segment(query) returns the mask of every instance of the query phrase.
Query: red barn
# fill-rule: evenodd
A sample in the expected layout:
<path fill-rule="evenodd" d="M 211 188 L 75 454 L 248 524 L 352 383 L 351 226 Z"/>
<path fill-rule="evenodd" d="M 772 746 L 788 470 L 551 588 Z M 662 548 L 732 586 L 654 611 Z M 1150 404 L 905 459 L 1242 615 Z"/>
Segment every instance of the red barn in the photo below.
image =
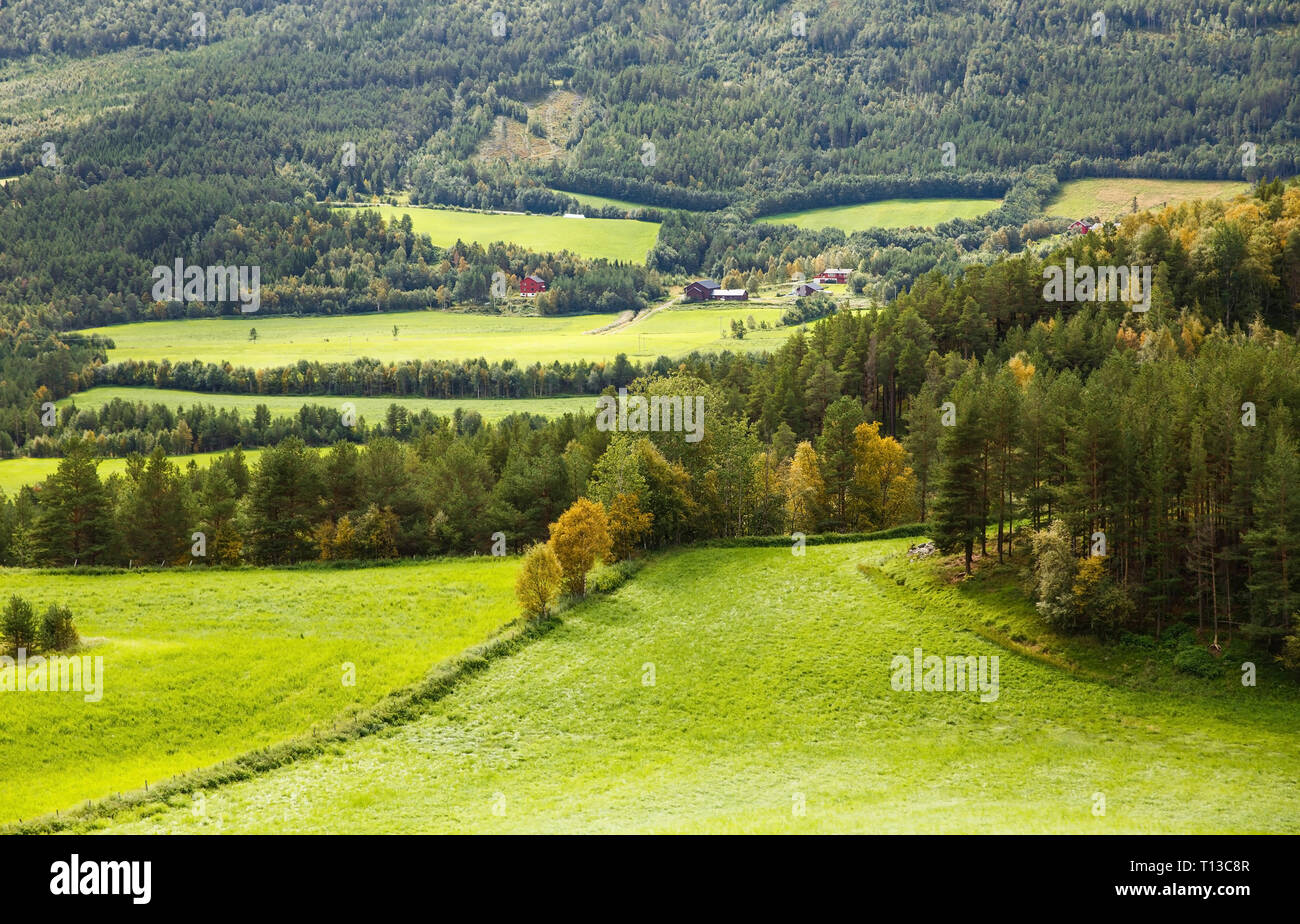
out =
<path fill-rule="evenodd" d="M 827 268 L 817 277 L 815 281 L 823 284 L 846 284 L 850 275 L 852 270 L 845 268 Z"/>
<path fill-rule="evenodd" d="M 684 295 L 687 300 L 693 301 L 708 300 L 713 297 L 713 293 L 720 288 L 719 284 L 711 279 L 704 279 L 692 282 L 685 286 Z"/>
<path fill-rule="evenodd" d="M 526 297 L 532 297 L 540 293 L 544 293 L 547 289 L 546 282 L 534 274 L 530 274 L 522 279 L 520 285 L 521 294 Z"/>

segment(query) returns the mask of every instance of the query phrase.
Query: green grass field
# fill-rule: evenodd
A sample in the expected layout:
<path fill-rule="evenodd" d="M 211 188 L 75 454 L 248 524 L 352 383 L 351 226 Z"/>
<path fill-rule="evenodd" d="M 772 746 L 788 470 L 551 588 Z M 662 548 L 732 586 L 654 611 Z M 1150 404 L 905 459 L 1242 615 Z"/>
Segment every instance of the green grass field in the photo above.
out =
<path fill-rule="evenodd" d="M 612 596 L 571 609 L 554 630 L 467 680 L 412 722 L 206 794 L 206 814 L 196 818 L 188 798 L 119 814 L 112 832 L 928 832 L 1300 832 L 1300 700 L 1294 684 L 1262 668 L 1259 688 L 1244 689 L 1232 675 L 1208 682 L 1171 674 L 1151 655 L 1124 655 L 1102 679 L 1069 661 L 1072 642 L 1051 640 L 1063 653 L 1019 652 L 987 639 L 1007 621 L 1033 620 L 1032 607 L 1004 592 L 1014 575 L 983 591 L 929 578 L 930 564 L 887 562 L 911 540 L 809 547 L 801 559 L 786 549 L 698 549 L 660 555 Z M 1000 656 L 998 698 L 984 703 L 975 692 L 898 692 L 891 688 L 891 659 L 919 647 L 928 655 Z M 1092 814 L 1097 792 L 1106 795 L 1105 816 Z M 1101 662 L 1083 646 L 1084 666 Z"/>
<path fill-rule="evenodd" d="M 9 821 L 134 788 L 309 731 L 313 725 L 375 704 L 390 691 L 416 682 L 435 664 L 482 641 L 517 615 L 512 586 L 518 559 L 486 557 L 346 570 L 303 571 L 258 569 L 232 571 L 184 570 L 87 575 L 0 571 L 4 592 L 22 594 L 42 609 L 56 600 L 71 607 L 87 645 L 83 654 L 103 657 L 103 696 L 90 704 L 79 693 L 7 693 L 0 721 L 0 820 Z M 343 685 L 343 663 L 355 664 L 355 686 Z"/>
<path fill-rule="evenodd" d="M 60 458 L 24 458 L 0 460 L 0 489 L 11 495 L 23 486 L 37 484 L 56 471 Z M 122 458 L 107 458 L 100 461 L 98 471 L 100 478 L 105 479 L 113 474 L 125 472 L 126 460 Z M 200 454 L 170 456 L 170 460 L 183 467 L 192 460 L 204 467 L 222 453 L 198 453 Z M 261 455 L 261 449 L 244 450 L 247 465 L 253 466 Z"/>
<path fill-rule="evenodd" d="M 874 227 L 892 228 L 916 226 L 932 227 L 955 218 L 975 218 L 998 207 L 1001 199 L 965 198 L 930 198 L 926 199 L 895 199 L 780 213 L 762 217 L 759 221 L 770 223 L 793 224 L 801 228 L 812 229 L 835 227 L 848 233 Z"/>
<path fill-rule="evenodd" d="M 378 208 L 385 219 L 391 220 L 409 213 L 415 232 L 428 235 L 436 246 L 450 246 L 458 240 L 488 244 L 500 241 L 514 243 L 540 253 L 568 250 L 582 256 L 643 264 L 656 241 L 659 228 L 657 223 L 618 219 L 567 219 L 559 216 L 503 214 L 404 206 L 379 205 L 366 207 Z"/>
<path fill-rule="evenodd" d="M 1104 220 L 1130 213 L 1132 200 L 1136 196 L 1140 210 L 1202 198 L 1227 198 L 1246 191 L 1250 185 L 1239 182 L 1166 179 L 1092 178 L 1062 182 L 1058 195 L 1045 207 L 1046 214 L 1077 219 L 1094 215 Z"/>
<path fill-rule="evenodd" d="M 103 386 L 78 393 L 58 402 L 60 407 L 71 404 L 83 409 L 97 409 L 117 398 L 129 402 L 161 403 L 173 409 L 178 406 L 213 405 L 223 409 L 236 409 L 244 416 L 251 416 L 258 404 L 266 404 L 274 417 L 295 415 L 304 404 L 337 406 L 346 400 L 355 404 L 358 414 L 370 422 L 381 421 L 390 405 L 397 404 L 414 413 L 427 410 L 436 415 L 451 416 L 457 408 L 478 412 L 485 421 L 496 421 L 515 413 L 528 413 L 557 418 L 568 412 L 588 412 L 593 410 L 595 399 L 590 397 L 567 397 L 509 400 L 499 399 L 435 399 L 400 397 L 296 396 L 235 395 L 140 387 Z"/>
<path fill-rule="evenodd" d="M 594 336 L 583 333 L 614 322 L 619 316 L 611 313 L 556 317 L 527 317 L 432 311 L 315 317 L 220 318 L 146 322 L 97 328 L 83 332 L 111 337 L 117 348 L 109 352 L 109 361 L 161 359 L 192 360 L 258 368 L 286 365 L 302 360 L 349 361 L 366 356 L 388 361 L 407 359 L 469 359 L 483 357 L 490 362 L 512 359 L 524 365 L 557 361 L 609 361 L 622 352 L 633 358 L 653 360 L 661 355 L 680 356 L 694 350 L 743 348 L 752 351 L 777 348 L 789 335 L 790 329 L 754 332 L 741 343 L 720 334 L 730 331 L 730 320 L 753 314 L 775 326 L 779 321 L 779 311 L 754 306 L 746 308 L 673 308 L 626 329 Z M 248 339 L 250 327 L 258 331 L 257 341 Z M 394 325 L 400 327 L 397 339 L 391 334 Z"/>
<path fill-rule="evenodd" d="M 632 211 L 655 207 L 632 201 L 554 189 L 551 191 L 577 199 L 584 208 L 594 209 L 611 207 L 627 211 Z"/>

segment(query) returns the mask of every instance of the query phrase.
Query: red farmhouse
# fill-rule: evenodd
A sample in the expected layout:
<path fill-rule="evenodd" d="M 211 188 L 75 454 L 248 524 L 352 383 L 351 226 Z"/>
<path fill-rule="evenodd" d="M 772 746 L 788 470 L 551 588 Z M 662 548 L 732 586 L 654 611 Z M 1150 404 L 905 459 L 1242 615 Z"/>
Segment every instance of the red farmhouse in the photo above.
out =
<path fill-rule="evenodd" d="M 526 297 L 531 297 L 540 293 L 544 293 L 547 289 L 546 283 L 539 277 L 535 275 L 528 275 L 521 280 L 520 287 L 521 294 Z"/>

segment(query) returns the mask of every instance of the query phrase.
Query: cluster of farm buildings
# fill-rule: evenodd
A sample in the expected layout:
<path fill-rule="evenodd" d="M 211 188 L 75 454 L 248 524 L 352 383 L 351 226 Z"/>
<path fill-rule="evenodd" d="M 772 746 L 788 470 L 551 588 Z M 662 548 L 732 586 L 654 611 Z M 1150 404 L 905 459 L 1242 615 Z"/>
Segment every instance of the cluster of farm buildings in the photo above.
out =
<path fill-rule="evenodd" d="M 744 289 L 725 289 L 712 279 L 695 280 L 684 287 L 684 296 L 687 301 L 729 300 L 743 301 L 748 300 L 750 294 Z M 827 268 L 810 282 L 806 281 L 798 282 L 788 295 L 796 297 L 802 297 L 824 292 L 823 286 L 827 284 L 845 284 L 853 270 L 844 268 Z"/>

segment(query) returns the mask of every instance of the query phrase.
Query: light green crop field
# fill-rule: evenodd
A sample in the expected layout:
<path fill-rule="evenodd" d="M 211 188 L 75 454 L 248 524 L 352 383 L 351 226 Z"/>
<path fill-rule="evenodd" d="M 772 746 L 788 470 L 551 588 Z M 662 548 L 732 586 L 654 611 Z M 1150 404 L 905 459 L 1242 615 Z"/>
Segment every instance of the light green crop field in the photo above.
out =
<path fill-rule="evenodd" d="M 110 362 L 169 358 L 174 362 L 191 360 L 263 368 L 293 364 L 300 359 L 345 362 L 365 357 L 388 361 L 411 359 L 463 360 L 482 357 L 491 362 L 512 359 L 523 365 L 561 361 L 609 361 L 622 352 L 635 359 L 681 356 L 693 350 L 724 349 L 754 351 L 775 349 L 789 336 L 789 328 L 754 332 L 740 342 L 721 335 L 729 332 L 732 318 L 746 319 L 750 313 L 774 326 L 779 323 L 780 311 L 754 306 L 737 308 L 676 308 L 660 311 L 638 324 L 605 334 L 584 334 L 614 322 L 619 315 L 610 313 L 555 317 L 531 317 L 431 311 L 316 317 L 213 318 L 142 322 L 91 329 L 83 332 L 112 338 L 117 347 L 107 355 Z M 256 327 L 258 340 L 249 340 L 249 329 Z M 395 324 L 400 329 L 397 339 L 391 333 Z"/>
<path fill-rule="evenodd" d="M 433 399 L 404 397 L 296 396 L 235 395 L 142 387 L 103 386 L 81 392 L 57 402 L 60 407 L 71 404 L 83 409 L 97 409 L 117 398 L 129 402 L 161 403 L 173 409 L 179 406 L 209 405 L 239 411 L 241 416 L 250 417 L 258 405 L 266 403 L 273 416 L 294 416 L 305 403 L 335 407 L 344 402 L 352 402 L 361 417 L 372 423 L 382 420 L 390 405 L 398 404 L 414 414 L 426 410 L 436 415 L 451 416 L 457 408 L 478 412 L 485 421 L 497 421 L 515 413 L 527 413 L 557 418 L 568 412 L 593 411 L 595 399 L 590 397 L 568 397 L 525 399 Z"/>
<path fill-rule="evenodd" d="M 781 213 L 762 217 L 759 221 L 770 223 L 793 224 L 801 228 L 812 229 L 835 227 L 848 233 L 869 228 L 932 227 L 955 218 L 975 218 L 998 207 L 1002 200 L 994 198 L 929 198 L 925 199 L 894 199 Z"/>
<path fill-rule="evenodd" d="M 11 495 L 24 486 L 37 484 L 55 472 L 60 461 L 58 458 L 23 458 L 0 460 L 0 489 Z M 183 468 L 192 460 L 203 468 L 222 453 L 199 453 L 199 454 L 169 456 L 171 461 Z M 125 471 L 127 461 L 123 458 L 106 458 L 99 461 L 98 472 L 102 480 L 113 474 Z M 244 450 L 246 462 L 250 468 L 255 465 L 261 454 L 261 449 Z"/>
<path fill-rule="evenodd" d="M 1250 185 L 1240 182 L 1167 179 L 1119 178 L 1090 178 L 1063 182 L 1057 195 L 1046 207 L 1046 214 L 1077 219 L 1096 215 L 1103 220 L 1115 218 L 1130 213 L 1132 200 L 1136 196 L 1140 210 L 1201 198 L 1228 198 L 1246 191 Z"/>
<path fill-rule="evenodd" d="M 486 245 L 497 241 L 514 243 L 539 253 L 569 251 L 582 256 L 643 264 L 656 241 L 659 229 L 658 223 L 621 219 L 570 219 L 549 215 L 487 213 L 447 209 L 384 205 L 362 207 L 379 209 L 384 218 L 391 221 L 409 213 L 415 233 L 428 235 L 436 246 L 451 246 L 458 240 Z"/>
<path fill-rule="evenodd" d="M 1140 656 L 1131 671 L 1155 678 L 1133 682 L 1116 663 L 1114 682 L 997 644 L 980 634 L 1007 618 L 1033 620 L 1032 606 L 966 594 L 923 576 L 932 565 L 896 561 L 911 540 L 808 547 L 803 558 L 786 549 L 694 549 L 660 555 L 613 595 L 571 609 L 551 632 L 466 680 L 418 719 L 263 775 L 208 791 L 204 817 L 194 817 L 187 798 L 121 813 L 108 831 L 126 832 L 1005 832 L 1300 831 L 1300 700 L 1293 682 L 1262 674 L 1259 688 L 1243 688 L 1232 675 L 1209 682 L 1159 672 Z M 891 660 L 920 647 L 927 656 L 999 656 L 997 698 L 983 703 L 979 692 L 896 692 L 891 681 Z M 1091 813 L 1098 792 L 1106 794 L 1105 815 Z"/>
<path fill-rule="evenodd" d="M 564 190 L 553 189 L 552 191 L 576 199 L 583 207 L 592 209 L 608 207 L 612 207 L 628 211 L 632 211 L 655 207 L 631 201 L 568 191 Z"/>
<path fill-rule="evenodd" d="M 337 717 L 373 705 L 391 691 L 418 681 L 430 667 L 486 638 L 517 615 L 512 586 L 519 559 L 486 557 L 348 570 L 299 571 L 263 569 L 221 571 L 201 569 L 92 575 L 53 574 L 19 570 L 0 571 L 4 591 L 25 596 L 41 610 L 55 601 L 71 606 L 86 644 L 83 655 L 102 658 L 102 699 L 92 703 L 76 692 L 6 692 L 0 722 L 0 820 L 11 821 L 131 789 L 306 732 Z M 355 664 L 355 686 L 344 686 L 344 663 Z"/>

